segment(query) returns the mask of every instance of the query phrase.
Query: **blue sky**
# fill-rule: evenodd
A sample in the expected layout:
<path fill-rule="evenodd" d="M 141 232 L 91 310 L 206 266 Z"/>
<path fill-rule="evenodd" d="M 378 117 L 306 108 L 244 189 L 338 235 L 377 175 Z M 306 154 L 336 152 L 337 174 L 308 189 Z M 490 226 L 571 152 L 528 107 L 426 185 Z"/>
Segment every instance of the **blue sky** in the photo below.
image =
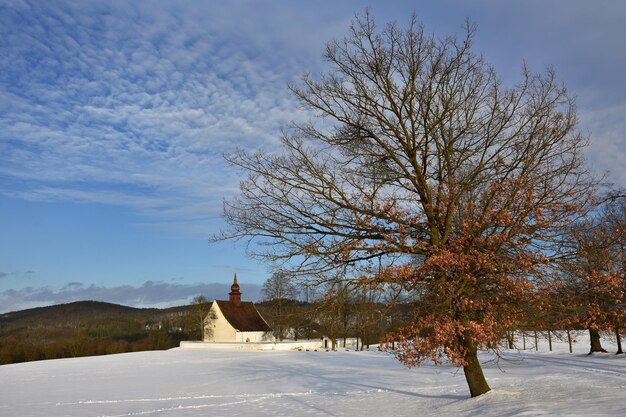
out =
<path fill-rule="evenodd" d="M 590 168 L 621 187 L 626 186 L 626 52 L 623 42 L 626 37 L 626 3 L 619 1 L 461 1 L 191 1 L 0 1 L 0 312 L 83 299 L 94 299 L 138 306 L 181 305 L 200 292 L 211 298 L 224 296 L 236 271 L 246 299 L 255 299 L 269 273 L 267 266 L 247 258 L 243 244 L 228 242 L 209 246 L 208 237 L 222 227 L 222 200 L 236 194 L 241 173 L 226 164 L 221 156 L 238 148 L 275 150 L 281 128 L 291 120 L 307 120 L 285 87 L 307 71 L 315 73 L 325 69 L 321 54 L 326 41 L 344 35 L 353 16 L 368 6 L 380 25 L 393 19 L 403 24 L 414 10 L 430 32 L 440 35 L 459 33 L 466 16 L 478 25 L 475 47 L 492 63 L 505 83 L 516 82 L 523 62 L 539 72 L 550 64 L 577 99 L 581 130 L 591 136 L 587 156 Z"/>

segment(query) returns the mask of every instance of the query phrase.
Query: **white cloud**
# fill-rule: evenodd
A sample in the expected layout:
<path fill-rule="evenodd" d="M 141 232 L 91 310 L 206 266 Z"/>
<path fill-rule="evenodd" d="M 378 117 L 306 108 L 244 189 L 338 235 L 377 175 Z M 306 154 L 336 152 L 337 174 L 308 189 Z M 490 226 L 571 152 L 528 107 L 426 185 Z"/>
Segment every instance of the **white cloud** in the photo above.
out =
<path fill-rule="evenodd" d="M 600 109 L 594 108 L 585 109 L 580 112 L 581 123 L 590 132 L 590 146 L 587 153 L 588 162 L 597 175 L 608 174 L 606 179 L 617 187 L 625 188 L 626 184 L 626 141 L 626 120 L 624 116 L 626 112 L 626 101 L 616 105 L 604 107 Z"/>
<path fill-rule="evenodd" d="M 273 149 L 278 144 L 279 131 L 289 120 L 303 118 L 285 83 L 296 80 L 305 69 L 315 73 L 324 65 L 319 58 L 325 41 L 344 34 L 354 12 L 364 10 L 362 2 L 324 2 L 322 7 L 283 1 L 192 2 L 160 3 L 156 8 L 153 2 L 83 2 L 75 3 L 15 2 L 4 7 L 0 22 L 0 163 L 0 193 L 28 199 L 69 200 L 124 205 L 169 224 L 186 223 L 191 217 L 202 221 L 220 211 L 222 198 L 238 191 L 238 172 L 225 166 L 222 156 L 237 147 Z M 523 59 L 528 59 L 536 69 L 551 63 L 582 92 L 581 127 L 593 132 L 589 158 L 595 170 L 612 169 L 617 182 L 625 183 L 624 162 L 623 108 L 626 83 L 621 82 L 625 55 L 616 53 L 623 37 L 614 21 L 622 14 L 593 6 L 563 8 L 555 2 L 542 13 L 535 13 L 544 3 L 532 2 L 531 6 L 478 5 L 456 9 L 454 13 L 475 13 L 469 17 L 483 23 L 478 34 L 480 43 L 491 48 L 488 54 L 505 67 L 513 60 L 516 74 Z M 375 9 L 387 19 L 396 17 L 401 24 L 416 6 L 409 2 L 396 8 Z M 529 18 L 515 21 L 517 13 Z M 425 22 L 428 30 L 439 30 Z M 519 40 L 518 49 L 509 46 Z M 554 35 L 545 41 L 546 32 Z"/>
<path fill-rule="evenodd" d="M 3 187 L 0 192 L 28 199 L 66 199 L 127 206 L 158 217 L 168 217 L 206 209 L 213 213 L 220 208 L 223 196 L 237 190 L 238 176 L 226 167 L 221 155 L 239 146 L 247 148 L 272 147 L 276 145 L 280 127 L 298 115 L 296 107 L 286 88 L 286 82 L 297 75 L 291 67 L 297 58 L 282 55 L 251 34 L 243 36 L 232 30 L 212 29 L 215 17 L 210 14 L 195 15 L 193 10 L 171 10 L 114 4 L 111 8 L 95 4 L 54 8 L 35 3 L 29 6 L 16 7 L 10 18 L 19 29 L 8 36 L 5 58 L 0 58 L 0 67 L 5 75 L 0 77 L 0 175 L 12 179 L 18 187 Z"/>

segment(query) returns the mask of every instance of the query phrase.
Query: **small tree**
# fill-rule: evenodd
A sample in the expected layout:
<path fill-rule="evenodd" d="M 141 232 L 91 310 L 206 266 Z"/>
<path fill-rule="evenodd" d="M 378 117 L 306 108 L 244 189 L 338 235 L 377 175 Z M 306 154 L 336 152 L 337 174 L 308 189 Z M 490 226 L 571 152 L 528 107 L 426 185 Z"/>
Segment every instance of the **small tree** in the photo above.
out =
<path fill-rule="evenodd" d="M 616 235 L 613 250 L 615 254 L 617 275 L 616 284 L 621 290 L 621 297 L 620 302 L 613 306 L 613 316 L 612 314 L 614 332 L 616 337 L 617 345 L 617 354 L 624 353 L 622 345 L 621 331 L 626 327 L 626 306 L 623 305 L 626 301 L 626 191 L 622 190 L 611 193 L 607 202 L 605 216 L 607 222 Z M 620 291 L 615 291 L 618 295 Z"/>
<path fill-rule="evenodd" d="M 335 351 L 339 344 L 339 340 L 343 338 L 344 346 L 347 338 L 352 330 L 353 308 L 350 297 L 351 293 L 351 288 L 346 283 L 339 280 L 331 280 L 325 286 L 325 290 L 316 302 L 313 317 L 319 326 L 321 331 L 331 342 L 331 349 Z"/>
<path fill-rule="evenodd" d="M 203 340 L 205 330 L 206 322 L 211 306 L 210 301 L 203 295 L 197 295 L 192 299 L 191 306 L 192 306 L 190 315 L 191 321 L 191 329 L 195 333 L 199 340 Z"/>
<path fill-rule="evenodd" d="M 367 12 L 356 17 L 346 38 L 328 43 L 325 54 L 331 70 L 316 79 L 305 74 L 301 85 L 290 88 L 303 106 L 326 119 L 323 125 L 295 124 L 282 136 L 283 152 L 279 154 L 237 152 L 228 159 L 249 173 L 241 183 L 241 196 L 225 204 L 225 216 L 231 228 L 215 239 L 246 237 L 257 241 L 256 254 L 271 261 L 290 262 L 302 272 L 342 270 L 346 276 L 361 277 L 353 283 L 366 287 L 393 285 L 420 292 L 420 310 L 415 311 L 410 323 L 388 337 L 399 359 L 411 367 L 428 359 L 447 360 L 463 368 L 472 397 L 490 391 L 477 356 L 478 349 L 496 345 L 504 331 L 511 328 L 534 289 L 532 277 L 540 273 L 554 249 L 554 240 L 585 205 L 591 184 L 582 165 L 581 150 L 587 141 L 575 130 L 576 116 L 574 102 L 552 72 L 537 75 L 524 68 L 521 81 L 513 88 L 504 88 L 491 67 L 472 51 L 473 26 L 467 25 L 464 39 L 430 37 L 414 16 L 404 30 L 393 23 L 379 31 Z M 378 259 L 383 267 L 380 271 L 368 269 L 368 261 Z M 418 255 L 424 260 L 419 265 L 411 261 Z"/>
<path fill-rule="evenodd" d="M 287 310 L 289 305 L 293 306 L 293 302 L 297 299 L 299 292 L 292 275 L 286 271 L 279 271 L 274 273 L 264 283 L 261 290 L 264 300 L 269 302 L 272 307 L 272 313 L 270 318 L 270 324 L 273 330 L 274 337 L 281 341 L 285 338 L 290 322 L 290 316 Z"/>
<path fill-rule="evenodd" d="M 576 257 L 566 264 L 567 281 L 570 292 L 570 298 L 576 313 L 573 318 L 577 325 L 588 329 L 590 334 L 590 354 L 596 352 L 606 352 L 600 342 L 600 331 L 615 331 L 619 350 L 621 347 L 620 330 L 626 320 L 626 282 L 624 268 L 626 233 L 626 204 L 609 200 L 608 204 L 583 221 L 573 226 L 570 233 L 570 241 L 575 250 Z"/>
<path fill-rule="evenodd" d="M 364 288 L 360 288 L 353 296 L 354 309 L 354 326 L 355 334 L 360 341 L 360 351 L 374 343 L 378 343 L 384 335 L 383 331 L 387 326 L 384 319 L 387 317 L 388 310 L 383 308 L 380 302 L 383 295 L 382 292 L 376 289 Z"/>

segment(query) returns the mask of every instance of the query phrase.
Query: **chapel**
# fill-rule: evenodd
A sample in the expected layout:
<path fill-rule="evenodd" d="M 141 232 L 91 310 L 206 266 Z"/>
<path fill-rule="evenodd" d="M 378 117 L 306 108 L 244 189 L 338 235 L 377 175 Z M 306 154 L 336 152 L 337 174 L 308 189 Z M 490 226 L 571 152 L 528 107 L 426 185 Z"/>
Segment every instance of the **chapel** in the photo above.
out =
<path fill-rule="evenodd" d="M 204 323 L 203 341 L 208 342 L 260 342 L 272 340 L 271 331 L 270 327 L 257 310 L 253 302 L 241 300 L 242 292 L 241 294 L 235 273 L 229 296 L 229 300 L 214 300 Z"/>

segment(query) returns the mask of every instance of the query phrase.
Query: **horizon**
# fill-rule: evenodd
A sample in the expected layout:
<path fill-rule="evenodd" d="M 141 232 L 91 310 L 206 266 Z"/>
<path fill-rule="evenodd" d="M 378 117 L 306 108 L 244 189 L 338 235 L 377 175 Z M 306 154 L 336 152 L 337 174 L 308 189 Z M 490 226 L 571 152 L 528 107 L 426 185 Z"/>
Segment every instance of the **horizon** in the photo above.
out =
<path fill-rule="evenodd" d="M 156 7 L 149 1 L 103 3 L 92 0 L 78 3 L 6 1 L 0 5 L 0 225 L 0 312 L 70 302 L 84 296 L 139 308 L 187 302 L 198 294 L 210 297 L 217 285 L 229 286 L 235 273 L 243 284 L 258 289 L 271 274 L 271 266 L 250 258 L 244 241 L 208 243 L 209 238 L 225 226 L 221 213 L 223 200 L 237 196 L 242 173 L 226 163 L 222 156 L 241 149 L 277 151 L 281 128 L 293 120 L 302 121 L 314 117 L 300 110 L 287 87 L 308 71 L 315 75 L 328 68 L 321 55 L 327 41 L 345 36 L 355 13 L 364 12 L 367 1 L 334 2 L 326 0 L 312 4 L 294 4 L 288 1 L 162 2 Z M 393 20 L 403 26 L 414 11 L 428 32 L 438 37 L 461 33 L 465 17 L 478 26 L 473 50 L 483 54 L 506 86 L 517 82 L 523 63 L 538 73 L 553 65 L 558 77 L 577 98 L 580 131 L 589 135 L 590 145 L 585 154 L 590 170 L 622 189 L 626 184 L 626 82 L 626 55 L 618 53 L 626 36 L 626 4 L 604 1 L 572 4 L 566 0 L 513 2 L 445 0 L 440 2 L 408 1 L 370 5 L 370 12 L 380 27 Z"/>

